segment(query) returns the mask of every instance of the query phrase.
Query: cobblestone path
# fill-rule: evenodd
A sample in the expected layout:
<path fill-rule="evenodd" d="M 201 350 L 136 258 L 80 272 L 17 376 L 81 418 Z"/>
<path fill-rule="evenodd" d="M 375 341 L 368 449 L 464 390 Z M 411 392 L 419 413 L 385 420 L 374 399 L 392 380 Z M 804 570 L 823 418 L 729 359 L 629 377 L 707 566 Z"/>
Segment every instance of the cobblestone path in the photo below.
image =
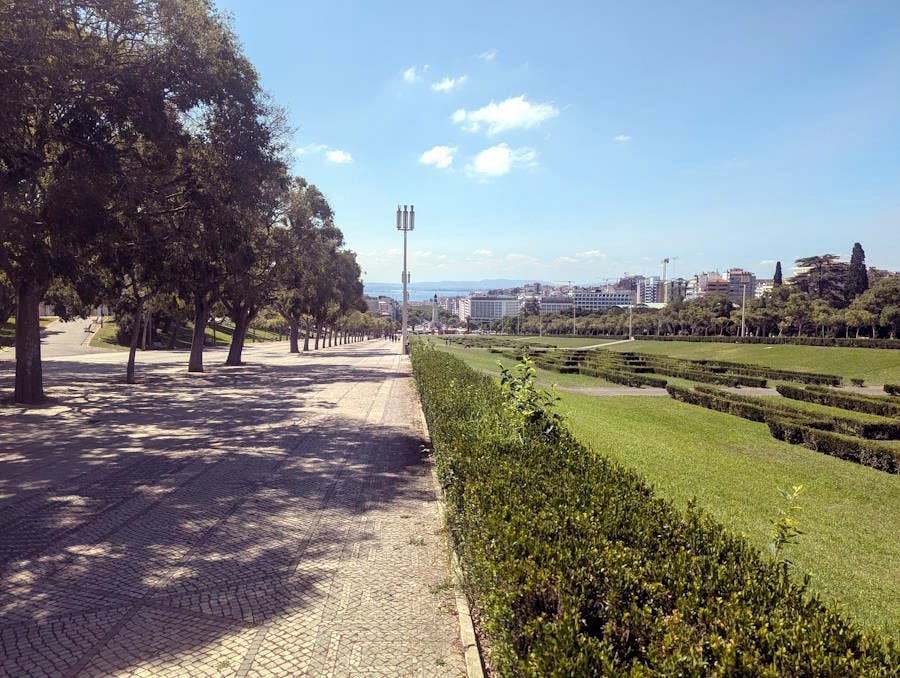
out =
<path fill-rule="evenodd" d="M 408 363 L 390 342 L 365 342 L 300 356 L 288 354 L 285 344 L 249 348 L 242 368 L 222 368 L 223 353 L 208 355 L 205 375 L 187 375 L 184 354 L 142 354 L 137 387 L 116 383 L 124 371 L 124 354 L 98 354 L 46 361 L 45 375 L 54 404 L 26 411 L 6 406 L 0 414 L 0 676 L 142 676 L 465 675 L 465 670 L 429 461 L 422 449 L 421 415 L 408 374 Z M 10 365 L 0 367 L 0 386 L 10 387 Z"/>

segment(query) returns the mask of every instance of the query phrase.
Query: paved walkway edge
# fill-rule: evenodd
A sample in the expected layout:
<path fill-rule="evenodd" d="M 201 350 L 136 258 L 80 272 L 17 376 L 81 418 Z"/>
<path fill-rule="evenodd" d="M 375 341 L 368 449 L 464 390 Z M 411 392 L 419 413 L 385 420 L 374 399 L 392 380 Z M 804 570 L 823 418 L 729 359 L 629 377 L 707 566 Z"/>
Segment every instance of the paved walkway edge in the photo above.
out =
<path fill-rule="evenodd" d="M 464 652 L 467 678 L 484 678 L 484 670 L 475 632 L 468 598 L 463 589 L 463 575 L 455 547 L 452 542 L 452 537 L 447 530 L 446 535 L 447 546 L 450 554 L 450 568 L 454 583 L 454 592 L 457 610 L 460 633 L 460 639 Z M 437 497 L 439 514 L 442 527 L 446 527 L 446 503 L 444 494 L 437 475 L 436 467 L 432 464 L 432 478 Z M 433 456 L 434 450 L 427 424 L 415 384 L 414 378 L 410 376 L 420 411 L 422 432 Z"/>
<path fill-rule="evenodd" d="M 447 543 L 450 554 L 450 567 L 454 582 L 454 589 L 460 632 L 460 639 L 463 647 L 468 678 L 484 678 L 483 665 L 476 637 L 468 598 L 463 589 L 463 575 L 455 549 L 448 534 Z M 444 495 L 438 479 L 436 471 L 433 466 L 432 476 L 438 498 L 439 512 L 442 525 L 446 525 L 446 507 Z"/>

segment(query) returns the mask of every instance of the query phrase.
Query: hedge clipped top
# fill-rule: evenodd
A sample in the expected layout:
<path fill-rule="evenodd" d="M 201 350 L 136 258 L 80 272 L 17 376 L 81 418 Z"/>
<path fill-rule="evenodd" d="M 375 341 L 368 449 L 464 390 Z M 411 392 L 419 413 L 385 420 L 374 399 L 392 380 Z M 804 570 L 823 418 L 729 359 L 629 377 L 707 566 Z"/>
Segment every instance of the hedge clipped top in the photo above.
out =
<path fill-rule="evenodd" d="M 512 402 L 490 378 L 479 375 L 452 356 L 415 343 L 412 352 L 413 367 L 433 441 L 439 477 L 447 495 L 449 527 L 457 545 L 469 588 L 490 643 L 492 667 L 501 675 L 613 675 L 632 674 L 699 675 L 890 675 L 900 666 L 896 647 L 864 632 L 790 579 L 785 565 L 770 560 L 696 508 L 680 510 L 658 496 L 635 472 L 582 446 L 550 412 L 523 412 L 521 392 Z"/>

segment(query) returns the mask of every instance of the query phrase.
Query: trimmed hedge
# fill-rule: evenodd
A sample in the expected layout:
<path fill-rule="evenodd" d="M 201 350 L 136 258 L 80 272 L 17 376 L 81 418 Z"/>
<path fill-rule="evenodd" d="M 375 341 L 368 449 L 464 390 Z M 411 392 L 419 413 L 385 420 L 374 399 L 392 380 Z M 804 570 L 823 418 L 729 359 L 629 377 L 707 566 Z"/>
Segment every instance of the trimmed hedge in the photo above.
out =
<path fill-rule="evenodd" d="M 864 348 L 893 349 L 900 349 L 900 339 L 880 339 L 817 337 L 768 337 L 702 336 L 669 336 L 635 335 L 636 340 L 664 341 L 706 342 L 717 343 L 756 344 L 788 344 L 795 345 Z"/>
<path fill-rule="evenodd" d="M 896 396 L 900 396 L 900 384 L 897 385 L 893 384 L 885 384 L 883 388 L 886 393 Z"/>
<path fill-rule="evenodd" d="M 849 436 L 808 426 L 801 422 L 780 417 L 773 417 L 766 421 L 774 438 L 797 444 L 801 444 L 813 450 L 855 462 L 891 473 L 900 473 L 900 450 L 878 442 Z"/>
<path fill-rule="evenodd" d="M 783 397 L 837 407 L 844 409 L 890 417 L 900 416 L 900 403 L 895 403 L 888 397 L 883 398 L 840 392 L 830 389 L 814 386 L 802 388 L 784 384 L 776 385 L 777 390 Z"/>
<path fill-rule="evenodd" d="M 765 387 L 767 383 L 766 379 L 762 378 L 744 375 L 735 375 L 717 372 L 686 369 L 652 361 L 650 363 L 655 373 L 669 376 L 678 377 L 693 381 L 730 386 L 742 386 Z"/>
<path fill-rule="evenodd" d="M 586 448 L 547 414 L 522 421 L 511 409 L 500 387 L 452 356 L 415 342 L 412 347 L 413 370 L 432 438 L 438 476 L 446 494 L 448 527 L 460 556 L 468 590 L 489 643 L 492 668 L 499 675 L 889 675 L 900 665 L 900 651 L 871 632 L 866 632 L 790 578 L 786 566 L 763 557 L 755 548 L 692 505 L 682 511 L 663 499 L 635 472 Z"/>
<path fill-rule="evenodd" d="M 836 375 L 776 369 L 754 364 L 748 364 L 724 361 L 708 360 L 694 360 L 690 362 L 700 365 L 707 365 L 717 367 L 724 367 L 729 372 L 736 374 L 744 374 L 755 376 L 764 377 L 768 379 L 792 381 L 803 383 L 839 386 L 842 382 L 842 378 Z"/>
<path fill-rule="evenodd" d="M 748 404 L 761 408 L 767 415 L 761 419 L 748 416 L 743 417 L 757 421 L 764 421 L 766 417 L 773 415 L 785 416 L 793 419 L 802 420 L 805 425 L 826 430 L 832 430 L 849 435 L 876 440 L 900 440 L 900 420 L 882 417 L 879 421 L 855 419 L 850 411 L 838 416 L 827 413 L 813 412 L 793 405 L 781 398 L 746 396 L 703 386 L 696 386 L 695 391 L 715 397 Z"/>
<path fill-rule="evenodd" d="M 589 376 L 602 378 L 611 382 L 633 387 L 647 386 L 661 388 L 665 388 L 667 383 L 666 379 L 626 371 L 586 365 L 582 365 L 579 369 L 580 373 Z"/>

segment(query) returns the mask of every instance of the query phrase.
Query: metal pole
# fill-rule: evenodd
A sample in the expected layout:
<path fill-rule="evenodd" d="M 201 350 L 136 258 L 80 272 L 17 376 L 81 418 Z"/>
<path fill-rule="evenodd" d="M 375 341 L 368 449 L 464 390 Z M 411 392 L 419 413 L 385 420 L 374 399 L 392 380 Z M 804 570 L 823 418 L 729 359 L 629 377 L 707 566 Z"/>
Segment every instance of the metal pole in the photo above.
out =
<path fill-rule="evenodd" d="M 746 332 L 745 322 L 746 300 L 746 282 L 744 282 L 742 286 L 743 287 L 742 298 L 742 303 L 741 326 L 741 337 L 744 337 Z"/>
<path fill-rule="evenodd" d="M 629 339 L 633 339 L 633 321 L 632 314 L 633 306 L 629 304 Z"/>
<path fill-rule="evenodd" d="M 571 280 L 569 281 L 570 293 L 572 297 L 572 309 L 573 331 L 573 337 L 576 336 L 576 313 L 575 298 L 574 287 Z"/>
<path fill-rule="evenodd" d="M 408 296 L 407 287 L 408 276 L 407 269 L 407 231 L 404 227 L 403 232 L 403 268 L 402 281 L 403 285 L 402 292 L 403 296 L 402 305 L 402 350 L 403 354 L 408 354 L 408 319 L 407 296 Z"/>

